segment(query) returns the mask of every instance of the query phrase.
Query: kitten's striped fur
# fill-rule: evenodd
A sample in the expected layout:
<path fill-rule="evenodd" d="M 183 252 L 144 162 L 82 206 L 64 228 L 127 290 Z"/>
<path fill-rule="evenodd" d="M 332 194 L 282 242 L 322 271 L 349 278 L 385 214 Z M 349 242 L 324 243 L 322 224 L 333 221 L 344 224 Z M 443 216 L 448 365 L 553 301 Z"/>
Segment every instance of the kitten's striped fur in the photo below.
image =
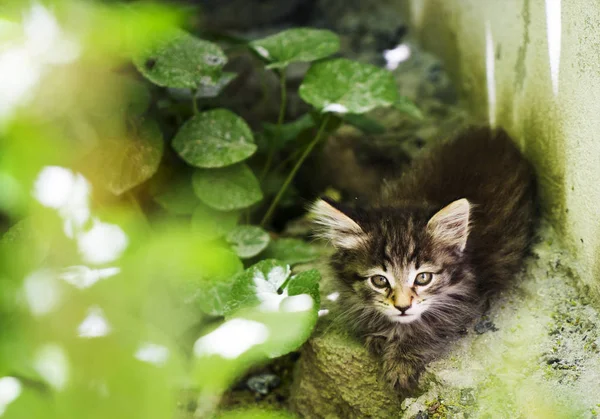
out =
<path fill-rule="evenodd" d="M 351 208 L 324 200 L 317 201 L 312 208 L 321 235 L 331 241 L 337 250 L 331 261 L 342 293 L 340 301 L 348 324 L 381 359 L 385 376 L 394 387 L 407 390 L 414 387 L 425 364 L 448 348 L 448 343 L 462 333 L 470 323 L 481 314 L 490 296 L 505 286 L 519 268 L 530 240 L 534 210 L 534 182 L 532 170 L 506 133 L 479 127 L 467 130 L 453 140 L 436 145 L 413 163 L 399 180 L 389 185 L 380 202 L 369 208 Z"/>

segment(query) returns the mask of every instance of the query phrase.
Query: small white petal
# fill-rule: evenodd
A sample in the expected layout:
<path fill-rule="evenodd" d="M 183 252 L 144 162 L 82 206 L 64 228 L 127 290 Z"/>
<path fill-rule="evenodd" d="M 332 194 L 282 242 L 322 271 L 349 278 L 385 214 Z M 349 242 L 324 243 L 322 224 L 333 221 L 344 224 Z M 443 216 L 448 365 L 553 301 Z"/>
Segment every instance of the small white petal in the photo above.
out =
<path fill-rule="evenodd" d="M 397 68 L 399 64 L 409 59 L 411 55 L 411 51 L 409 46 L 405 44 L 401 44 L 390 50 L 385 50 L 383 54 L 386 61 L 386 68 L 389 70 L 393 70 Z"/>
<path fill-rule="evenodd" d="M 327 309 L 320 309 L 318 312 L 318 316 L 321 317 L 326 315 L 329 314 L 329 310 Z"/>
<path fill-rule="evenodd" d="M 254 321 L 243 319 L 233 319 L 226 322 L 212 332 L 198 339 L 194 345 L 194 354 L 199 357 L 207 355 L 218 355 L 227 359 L 235 359 L 253 347 L 266 341 L 269 335 L 269 330 L 264 324 Z"/>
<path fill-rule="evenodd" d="M 80 253 L 85 261 L 90 263 L 99 264 L 112 262 L 122 255 L 128 244 L 128 239 L 126 235 L 119 226 L 112 224 L 101 222 L 95 218 L 92 228 L 88 231 L 82 233 L 77 236 L 77 241 Z"/>
<path fill-rule="evenodd" d="M 93 338 L 106 336 L 110 333 L 111 327 L 106 319 L 102 310 L 98 307 L 94 306 L 88 310 L 88 315 L 78 327 L 78 336 L 84 338 Z"/>
<path fill-rule="evenodd" d="M 33 196 L 44 206 L 58 209 L 67 204 L 71 194 L 75 181 L 75 177 L 70 170 L 56 166 L 49 166 L 42 169 L 37 178 L 34 185 Z"/>
<path fill-rule="evenodd" d="M 253 49 L 260 55 L 265 58 L 269 58 L 270 56 L 269 52 L 264 47 L 260 46 L 257 46 Z"/>
<path fill-rule="evenodd" d="M 88 288 L 93 285 L 101 279 L 107 278 L 116 275 L 121 272 L 119 267 L 112 267 L 101 269 L 91 269 L 87 266 L 80 265 L 69 267 L 62 271 L 62 273 L 57 277 L 80 289 Z"/>
<path fill-rule="evenodd" d="M 336 291 L 331 293 L 325 297 L 330 301 L 335 301 L 339 298 L 340 294 L 340 293 Z"/>
<path fill-rule="evenodd" d="M 261 303 L 260 308 L 261 311 L 270 312 L 278 311 L 281 303 L 288 295 L 287 289 L 282 290 L 281 294 L 278 293 L 280 287 L 285 283 L 291 272 L 289 265 L 285 269 L 278 266 L 269 271 L 266 280 L 262 272 L 258 271 L 257 272 L 253 279 L 256 289 L 256 293 L 257 297 Z"/>
<path fill-rule="evenodd" d="M 65 386 L 68 380 L 69 374 L 69 365 L 67 357 L 62 347 L 56 344 L 47 344 L 38 350 L 35 356 L 33 364 L 34 369 L 56 390 L 62 390 Z"/>
<path fill-rule="evenodd" d="M 343 113 L 347 113 L 348 109 L 343 105 L 335 103 L 331 104 L 328 104 L 328 105 L 324 107 L 323 112 Z"/>
<path fill-rule="evenodd" d="M 47 270 L 40 270 L 30 274 L 25 278 L 23 286 L 26 300 L 29 306 L 31 313 L 35 316 L 42 316 L 51 312 L 60 302 L 62 294 L 58 281 L 54 277 L 51 271 Z"/>
<path fill-rule="evenodd" d="M 169 349 L 161 345 L 150 343 L 146 343 L 141 345 L 135 354 L 135 358 L 141 361 L 157 365 L 159 366 L 164 364 L 168 360 L 169 354 Z"/>
<path fill-rule="evenodd" d="M 310 310 L 313 306 L 313 300 L 311 296 L 307 294 L 299 294 L 301 295 L 292 296 L 288 297 L 282 301 L 281 306 L 281 311 L 286 312 L 301 312 Z"/>
<path fill-rule="evenodd" d="M 3 414 L 7 406 L 15 400 L 21 394 L 22 390 L 22 386 L 20 381 L 13 377 L 8 376 L 0 378 L 0 416 Z"/>

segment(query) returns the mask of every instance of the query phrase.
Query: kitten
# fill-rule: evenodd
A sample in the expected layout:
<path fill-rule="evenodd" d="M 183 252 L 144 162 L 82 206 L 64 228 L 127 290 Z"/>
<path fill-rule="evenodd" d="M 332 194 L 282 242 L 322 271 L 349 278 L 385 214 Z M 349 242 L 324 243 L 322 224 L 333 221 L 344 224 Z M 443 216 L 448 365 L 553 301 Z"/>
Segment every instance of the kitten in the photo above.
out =
<path fill-rule="evenodd" d="M 387 189 L 380 202 L 372 208 L 351 208 L 321 199 L 313 205 L 312 210 L 321 235 L 330 241 L 337 250 L 331 261 L 342 295 L 340 300 L 349 325 L 381 359 L 385 377 L 392 386 L 405 392 L 414 388 L 426 364 L 447 349 L 449 342 L 460 335 L 484 311 L 489 297 L 506 286 L 520 267 L 531 237 L 534 212 L 534 184 L 533 171 L 505 132 L 474 126 L 450 141 L 439 143 L 412 163 L 404 174 Z"/>

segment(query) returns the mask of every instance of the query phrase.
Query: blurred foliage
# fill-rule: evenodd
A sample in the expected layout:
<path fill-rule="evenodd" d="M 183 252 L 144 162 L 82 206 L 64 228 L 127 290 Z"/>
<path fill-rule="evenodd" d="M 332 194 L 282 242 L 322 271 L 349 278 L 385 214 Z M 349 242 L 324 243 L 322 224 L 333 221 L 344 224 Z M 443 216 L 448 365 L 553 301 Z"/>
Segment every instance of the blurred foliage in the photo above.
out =
<path fill-rule="evenodd" d="M 327 59 L 339 49 L 339 38 L 328 30 L 296 29 L 243 44 L 267 68 L 277 72 L 283 89 L 279 121 L 264 121 L 264 128 L 253 131 L 240 116 L 211 102 L 236 75 L 222 70 L 227 62 L 226 46 L 199 38 L 181 29 L 185 16 L 179 9 L 146 2 L 100 3 L 69 0 L 46 1 L 42 4 L 8 1 L 0 7 L 0 135 L 0 227 L 3 233 L 0 243 L 0 415 L 7 417 L 172 418 L 182 389 L 198 392 L 197 418 L 213 415 L 221 394 L 250 367 L 297 349 L 310 335 L 318 318 L 320 274 L 315 270 L 293 273 L 289 266 L 317 259 L 319 250 L 302 240 L 282 237 L 271 231 L 270 219 L 279 205 L 296 199 L 290 183 L 312 149 L 340 126 L 344 112 L 355 114 L 346 121 L 378 130 L 362 113 L 376 106 L 398 106 L 402 111 L 416 113 L 414 106 L 398 97 L 394 81 L 385 70 L 341 59 Z M 293 62 L 313 62 L 299 93 L 315 110 L 292 122 L 285 122 L 286 67 Z M 222 417 L 286 417 L 285 413 L 230 412 Z"/>

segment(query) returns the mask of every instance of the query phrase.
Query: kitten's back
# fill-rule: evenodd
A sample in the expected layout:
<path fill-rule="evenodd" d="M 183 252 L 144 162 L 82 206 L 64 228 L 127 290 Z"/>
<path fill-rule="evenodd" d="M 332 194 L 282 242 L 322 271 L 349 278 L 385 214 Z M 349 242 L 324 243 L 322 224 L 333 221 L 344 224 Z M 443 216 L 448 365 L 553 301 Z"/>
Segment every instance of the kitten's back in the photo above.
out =
<path fill-rule="evenodd" d="M 472 127 L 452 140 L 438 144 L 414 162 L 400 179 L 387 192 L 383 206 L 398 206 L 407 201 L 419 204 L 429 203 L 437 210 L 458 199 L 467 198 L 474 206 L 472 214 L 472 226 L 467 245 L 467 250 L 476 269 L 482 291 L 493 291 L 503 286 L 508 276 L 516 271 L 525 253 L 531 237 L 534 212 L 534 178 L 532 169 L 507 134 L 501 130 L 492 130 L 487 127 Z"/>

